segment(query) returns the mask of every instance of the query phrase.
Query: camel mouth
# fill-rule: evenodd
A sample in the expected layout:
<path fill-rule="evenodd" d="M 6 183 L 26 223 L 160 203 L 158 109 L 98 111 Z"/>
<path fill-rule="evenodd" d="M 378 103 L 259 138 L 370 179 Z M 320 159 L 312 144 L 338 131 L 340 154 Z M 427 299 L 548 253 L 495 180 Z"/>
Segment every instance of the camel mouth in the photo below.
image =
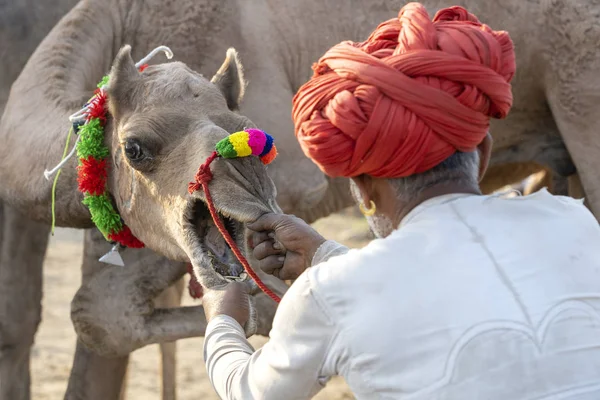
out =
<path fill-rule="evenodd" d="M 245 280 L 246 274 L 243 267 L 239 261 L 215 224 L 205 203 L 200 200 L 192 200 L 188 206 L 186 229 L 188 232 L 188 237 L 193 241 L 192 245 L 196 250 L 200 249 L 201 259 L 198 263 L 204 267 L 210 267 L 212 270 L 228 280 Z M 244 224 L 221 210 L 218 210 L 219 216 L 225 228 L 239 248 L 243 248 L 242 244 L 244 236 L 245 228 Z"/>

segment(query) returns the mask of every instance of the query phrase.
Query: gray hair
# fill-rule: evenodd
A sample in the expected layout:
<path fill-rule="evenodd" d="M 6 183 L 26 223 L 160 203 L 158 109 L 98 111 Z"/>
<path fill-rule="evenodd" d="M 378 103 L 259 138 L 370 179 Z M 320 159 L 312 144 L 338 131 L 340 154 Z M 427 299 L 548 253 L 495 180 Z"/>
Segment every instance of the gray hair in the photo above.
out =
<path fill-rule="evenodd" d="M 478 187 L 479 163 L 479 154 L 477 150 L 472 152 L 457 152 L 432 169 L 422 173 L 403 178 L 395 178 L 389 179 L 390 184 L 395 191 L 399 200 L 407 203 L 414 200 L 418 196 L 426 189 L 433 186 L 442 185 L 450 183 L 468 185 Z"/>

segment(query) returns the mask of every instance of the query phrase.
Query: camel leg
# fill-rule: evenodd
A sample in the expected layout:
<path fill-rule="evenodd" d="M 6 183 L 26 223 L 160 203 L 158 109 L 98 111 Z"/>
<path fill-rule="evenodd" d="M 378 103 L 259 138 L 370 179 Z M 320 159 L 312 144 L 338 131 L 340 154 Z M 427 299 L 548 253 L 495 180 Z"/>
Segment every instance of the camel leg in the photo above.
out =
<path fill-rule="evenodd" d="M 578 174 L 576 173 L 568 177 L 568 195 L 574 198 L 579 199 L 584 198 L 584 204 L 589 208 L 590 208 L 582 183 Z"/>
<path fill-rule="evenodd" d="M 128 356 L 110 358 L 99 356 L 87 349 L 82 343 L 78 341 L 72 370 L 65 399 L 125 399 Z M 106 268 L 115 268 L 98 261 L 99 257 L 109 250 L 110 246 L 96 230 L 91 230 L 86 233 L 84 249 L 84 262 L 82 268 L 82 285 L 94 277 L 96 273 Z M 176 350 L 175 341 L 161 344 L 163 387 L 163 400 L 174 400 L 176 395 Z M 156 298 L 155 303 L 157 307 L 171 308 L 179 306 L 184 287 L 184 282 L 182 278 L 174 285 L 168 288 Z"/>
<path fill-rule="evenodd" d="M 569 191 L 568 186 L 569 178 L 567 177 L 561 176 L 557 174 L 554 174 L 552 178 L 552 189 L 551 193 L 555 195 L 568 196 L 569 196 Z"/>
<path fill-rule="evenodd" d="M 104 268 L 78 290 L 71 304 L 71 318 L 78 336 L 85 345 L 96 353 L 108 357 L 119 357 L 150 344 L 170 342 L 185 338 L 203 336 L 206 328 L 206 320 L 202 306 L 193 306 L 173 308 L 155 308 L 154 299 L 168 287 L 180 280 L 187 271 L 187 264 L 174 262 L 157 256 L 148 249 L 143 249 L 136 253 L 136 262 L 127 259 L 134 254 L 127 251 L 123 255 L 126 267 Z M 258 296 L 267 297 L 263 294 L 255 296 L 258 315 L 274 314 L 276 302 L 259 302 Z M 270 282 L 268 278 L 264 281 L 277 292 L 282 293 L 287 286 L 282 281 Z M 259 320 L 258 333 L 265 335 L 270 331 L 270 319 L 266 321 Z"/>
<path fill-rule="evenodd" d="M 162 400 L 174 400 L 177 398 L 176 393 L 176 370 L 177 360 L 176 355 L 177 347 L 176 342 L 167 342 L 159 344 L 161 355 L 161 363 L 162 393 Z"/>
<path fill-rule="evenodd" d="M 125 392 L 125 385 L 123 384 L 128 362 L 128 356 L 113 358 L 106 358 L 96 355 L 85 347 L 79 340 L 77 344 L 72 368 L 66 393 L 64 398 L 70 400 L 116 400 L 121 398 L 121 391 Z"/>
<path fill-rule="evenodd" d="M 31 221 L 10 207 L 0 201 L 0 400 L 26 400 L 30 398 L 30 349 L 34 342 L 34 337 L 41 318 L 42 278 L 43 261 L 48 242 L 49 226 Z"/>
<path fill-rule="evenodd" d="M 114 400 L 124 397 L 121 392 L 125 393 L 125 378 L 129 357 L 128 355 L 112 358 L 108 358 L 100 356 L 91 351 L 78 340 L 73 363 L 66 393 L 64 398 L 68 400 Z M 82 285 L 86 284 L 98 273 L 106 269 L 116 267 L 97 261 L 101 256 L 111 249 L 111 245 L 107 243 L 98 230 L 89 228 L 85 233 L 84 250 L 82 269 Z"/>
<path fill-rule="evenodd" d="M 162 400 L 176 400 L 176 351 L 177 349 L 176 342 L 165 342 L 159 344 L 161 353 L 162 373 Z M 154 302 L 156 308 L 174 308 L 180 306 L 185 283 L 184 279 L 181 279 L 173 285 L 169 287 L 158 296 Z"/>
<path fill-rule="evenodd" d="M 597 114 L 600 109 L 600 93 L 597 72 L 600 65 L 600 53 L 596 51 L 597 46 L 596 41 L 600 34 L 600 27 L 594 22 L 571 19 L 563 13 L 564 2 L 552 1 L 544 12 L 546 19 L 544 26 L 549 28 L 544 34 L 549 45 L 545 52 L 545 77 L 547 100 L 563 140 L 577 171 L 576 175 L 569 178 L 569 190 L 583 189 L 585 193 L 585 203 L 600 221 L 600 182 L 598 178 L 600 146 L 599 134 L 600 130 L 600 121 Z M 573 2 L 573 12 L 584 11 L 586 6 L 582 3 Z M 572 196 L 578 197 L 582 194 L 573 193 Z M 575 33 L 573 36 L 564 32 Z"/>
<path fill-rule="evenodd" d="M 203 336 L 206 324 L 202 306 L 170 308 L 155 308 L 154 300 L 164 291 L 182 278 L 186 272 L 186 264 L 174 262 L 158 256 L 148 249 L 134 250 L 128 249 L 122 254 L 126 267 L 110 266 L 101 270 L 96 274 L 78 290 L 71 304 L 71 318 L 78 336 L 86 346 L 96 353 L 108 357 L 119 357 L 150 344 L 169 342 L 184 338 Z"/>

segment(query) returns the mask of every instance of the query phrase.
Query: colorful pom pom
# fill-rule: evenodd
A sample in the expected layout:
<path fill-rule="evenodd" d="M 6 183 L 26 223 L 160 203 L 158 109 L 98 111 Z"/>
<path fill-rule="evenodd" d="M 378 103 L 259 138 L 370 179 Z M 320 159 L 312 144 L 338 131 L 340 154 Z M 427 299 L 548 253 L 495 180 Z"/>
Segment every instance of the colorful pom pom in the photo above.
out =
<path fill-rule="evenodd" d="M 230 134 L 229 139 L 238 157 L 244 157 L 248 156 L 252 154 L 252 150 L 248 144 L 249 136 L 248 132 L 243 131 Z"/>
<path fill-rule="evenodd" d="M 265 145 L 267 141 L 267 134 L 260 130 L 256 129 L 247 129 L 246 131 L 249 135 L 248 144 L 252 150 L 252 154 L 256 156 L 260 156 L 260 155 L 264 149 Z"/>
<path fill-rule="evenodd" d="M 256 129 L 246 129 L 246 130 L 233 133 L 227 137 L 218 142 L 216 146 L 217 153 L 224 158 L 233 158 L 244 157 L 252 155 L 258 156 L 265 165 L 273 161 L 277 155 L 277 151 L 272 137 L 263 131 Z"/>
<path fill-rule="evenodd" d="M 87 113 L 87 121 L 91 120 L 95 118 L 98 118 L 102 124 L 106 123 L 107 108 L 105 107 L 106 99 L 106 95 L 104 91 L 98 89 L 95 96 L 89 103 Z"/>
<path fill-rule="evenodd" d="M 110 197 L 106 187 L 108 172 L 108 162 L 109 150 L 105 143 L 105 133 L 104 128 L 108 114 L 106 92 L 104 88 L 108 83 L 109 77 L 105 76 L 98 85 L 98 89 L 94 92 L 94 96 L 85 105 L 85 122 L 77 122 L 73 124 L 75 130 L 80 136 L 77 146 L 77 154 L 79 158 L 78 175 L 78 188 L 84 195 L 83 203 L 89 208 L 92 220 L 106 239 L 120 244 L 127 247 L 139 248 L 144 247 L 143 243 L 137 239 L 123 222 Z"/>
<path fill-rule="evenodd" d="M 106 159 L 97 159 L 91 156 L 87 158 L 80 158 L 80 164 L 77 168 L 78 172 L 78 188 L 80 192 L 96 196 L 104 194 L 107 176 Z"/>
<path fill-rule="evenodd" d="M 260 157 L 266 156 L 269 152 L 271 152 L 273 145 L 274 147 L 273 139 L 271 136 L 267 135 L 266 137 L 266 141 L 263 149 L 259 156 Z"/>
<path fill-rule="evenodd" d="M 276 157 L 277 155 L 277 150 L 275 146 L 272 146 L 271 150 L 268 153 L 261 157 L 260 158 L 263 164 L 267 165 L 271 163 Z"/>
<path fill-rule="evenodd" d="M 83 203 L 89 208 L 91 215 L 91 219 L 103 235 L 107 238 L 109 234 L 120 231 L 122 229 L 123 225 L 122 221 L 119 215 L 116 211 L 110 199 L 106 193 L 99 195 L 88 195 L 84 196 Z"/>
<path fill-rule="evenodd" d="M 128 226 L 124 225 L 120 231 L 109 234 L 107 238 L 108 240 L 113 242 L 117 242 L 124 246 L 131 248 L 144 248 L 144 244 L 140 240 L 135 237 Z"/>
<path fill-rule="evenodd" d="M 97 88 L 101 88 L 108 85 L 109 79 L 109 75 L 105 75 L 100 81 L 97 86 Z"/>

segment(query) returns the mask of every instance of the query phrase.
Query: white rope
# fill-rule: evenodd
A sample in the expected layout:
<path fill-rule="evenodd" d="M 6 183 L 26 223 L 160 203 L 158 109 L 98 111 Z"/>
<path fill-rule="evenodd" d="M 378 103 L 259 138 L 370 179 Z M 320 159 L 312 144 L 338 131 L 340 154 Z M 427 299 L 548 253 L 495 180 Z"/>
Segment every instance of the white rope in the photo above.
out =
<path fill-rule="evenodd" d="M 85 120 L 85 116 L 87 111 L 87 106 L 83 108 L 70 116 L 69 117 L 69 121 L 73 123 L 74 122 L 79 122 Z"/>
<path fill-rule="evenodd" d="M 44 174 L 45 179 L 48 180 L 54 175 L 73 157 L 76 152 L 76 148 L 80 137 L 78 134 L 73 148 L 67 156 L 63 159 L 53 168 L 51 170 L 45 169 Z M 173 53 L 169 47 L 165 46 L 159 46 L 153 50 L 144 58 L 135 64 L 136 69 L 145 64 L 158 54 L 160 52 L 164 52 L 167 58 L 170 59 L 173 57 Z M 73 114 L 69 116 L 69 120 L 71 123 L 82 122 L 86 120 L 90 105 L 88 104 Z M 103 91 L 105 90 L 105 86 L 99 89 Z"/>
<path fill-rule="evenodd" d="M 73 157 L 76 152 L 77 144 L 80 139 L 80 135 L 77 135 L 77 138 L 73 147 L 69 154 L 58 164 L 52 169 L 47 171 L 47 168 L 44 172 L 44 176 L 48 181 L 55 174 Z"/>
<path fill-rule="evenodd" d="M 173 53 L 169 47 L 165 46 L 159 46 L 153 50 L 145 57 L 137 63 L 135 64 L 136 68 L 138 68 L 145 64 L 149 61 L 160 52 L 164 52 L 167 58 L 167 59 L 171 59 L 173 57 Z"/>

